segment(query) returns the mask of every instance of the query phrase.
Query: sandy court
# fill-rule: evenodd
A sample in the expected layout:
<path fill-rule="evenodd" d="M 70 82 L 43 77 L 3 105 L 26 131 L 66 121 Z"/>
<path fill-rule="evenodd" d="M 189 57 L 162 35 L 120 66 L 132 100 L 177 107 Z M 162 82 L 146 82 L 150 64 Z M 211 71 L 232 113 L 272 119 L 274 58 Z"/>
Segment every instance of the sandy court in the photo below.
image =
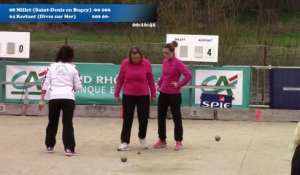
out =
<path fill-rule="evenodd" d="M 158 150 L 151 148 L 147 150 L 141 150 L 137 137 L 137 121 L 135 117 L 131 139 L 131 150 L 127 152 L 116 152 L 119 142 L 122 120 L 118 118 L 98 118 L 76 117 L 74 121 L 77 157 L 65 157 L 61 139 L 61 121 L 57 137 L 57 142 L 54 155 L 45 153 L 44 139 L 47 117 L 4 116 L 0 115 L 0 131 L 1 135 L 0 146 L 1 151 L 0 160 L 0 175 L 65 175 L 70 174 L 77 175 L 130 174 L 142 175 L 151 174 L 173 174 L 218 175 L 289 175 L 292 153 L 288 148 L 296 123 L 230 121 L 184 120 L 184 133 L 183 150 L 177 152 L 173 151 L 174 145 L 172 120 L 167 121 L 168 148 Z M 156 119 L 151 119 L 149 123 L 147 140 L 151 146 L 157 139 L 157 128 Z M 120 156 L 126 156 L 129 160 L 124 164 L 120 160 Z M 221 141 L 217 142 L 214 139 L 215 135 L 221 135 Z"/>

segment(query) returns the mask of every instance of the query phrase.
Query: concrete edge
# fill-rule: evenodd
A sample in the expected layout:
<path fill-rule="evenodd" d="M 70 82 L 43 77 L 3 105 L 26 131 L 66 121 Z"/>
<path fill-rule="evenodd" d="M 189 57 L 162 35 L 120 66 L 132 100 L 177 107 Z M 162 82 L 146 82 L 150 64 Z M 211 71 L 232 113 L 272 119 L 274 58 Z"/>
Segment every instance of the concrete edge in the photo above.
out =
<path fill-rule="evenodd" d="M 256 109 L 252 108 L 238 109 L 233 108 L 227 109 L 219 109 L 188 107 L 182 107 L 182 115 L 184 119 L 188 119 L 219 120 L 242 121 L 257 121 L 270 122 L 292 122 L 300 120 L 300 110 L 269 109 Z M 98 117 L 121 118 L 121 106 L 103 105 L 77 105 L 74 116 L 87 117 Z M 33 116 L 48 116 L 48 108 L 46 105 L 43 110 L 39 111 L 36 104 L 26 104 L 4 103 L 0 103 L 0 115 Z M 157 118 L 157 106 L 150 106 L 150 118 Z M 171 112 L 169 110 L 166 118 L 172 118 Z"/>

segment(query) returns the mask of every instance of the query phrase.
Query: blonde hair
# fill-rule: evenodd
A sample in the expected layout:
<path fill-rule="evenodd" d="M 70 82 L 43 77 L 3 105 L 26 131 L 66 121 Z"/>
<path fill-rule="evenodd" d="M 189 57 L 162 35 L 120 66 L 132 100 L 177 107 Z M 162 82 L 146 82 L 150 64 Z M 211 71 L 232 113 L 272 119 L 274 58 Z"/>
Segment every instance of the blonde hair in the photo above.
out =
<path fill-rule="evenodd" d="M 299 144 L 300 146 L 300 121 L 299 121 L 295 129 L 294 134 L 294 138 L 292 142 L 290 143 L 289 148 L 293 150 L 294 150 L 296 149 Z"/>

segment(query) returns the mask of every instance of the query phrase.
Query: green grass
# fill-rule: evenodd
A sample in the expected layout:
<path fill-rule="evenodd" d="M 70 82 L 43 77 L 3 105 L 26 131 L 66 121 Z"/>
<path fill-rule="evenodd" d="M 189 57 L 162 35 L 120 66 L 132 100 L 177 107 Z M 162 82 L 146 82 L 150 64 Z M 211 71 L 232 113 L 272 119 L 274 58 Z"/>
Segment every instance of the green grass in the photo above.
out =
<path fill-rule="evenodd" d="M 8 25 L 0 25 L 0 31 L 27 31 L 31 32 L 31 41 L 62 41 L 66 39 L 71 40 L 77 40 L 93 42 L 121 42 L 119 43 L 127 42 L 125 43 L 132 42 L 162 42 L 162 37 L 164 40 L 165 36 L 158 34 L 152 29 L 142 28 L 144 29 L 134 29 L 129 31 L 125 30 L 121 31 L 113 30 L 107 31 L 101 31 L 93 33 L 91 32 L 78 31 L 62 32 L 57 32 L 55 31 L 51 32 L 47 32 L 35 31 L 36 29 L 26 29 L 19 27 L 15 27 Z"/>
<path fill-rule="evenodd" d="M 132 43 L 155 42 L 163 42 L 162 40 L 163 36 L 151 34 L 133 34 L 133 36 L 128 37 L 128 34 L 113 33 L 103 34 L 83 33 L 85 32 L 77 33 L 53 33 L 31 32 L 31 41 L 62 41 L 66 38 L 69 40 L 77 40 L 91 42 L 100 42 L 123 43 Z M 264 37 L 266 38 L 268 45 L 280 46 L 285 47 L 299 47 L 300 43 L 300 32 L 293 31 L 295 32 L 275 33 L 270 33 Z M 241 33 L 236 37 L 238 45 L 242 44 L 246 45 L 255 44 L 264 44 L 265 39 L 261 38 L 263 36 L 258 36 L 254 33 L 248 33 L 244 32 L 246 33 Z"/>
<path fill-rule="evenodd" d="M 145 42 L 160 42 L 160 36 L 152 33 L 146 33 L 146 34 L 141 32 L 133 33 L 128 36 L 128 33 L 125 34 L 116 32 L 94 33 L 79 32 L 67 33 L 48 33 L 36 32 L 32 32 L 31 35 L 33 41 L 55 41 L 64 40 L 66 37 L 70 40 L 77 40 L 93 42 Z"/>
<path fill-rule="evenodd" d="M 268 33 L 267 35 L 261 34 L 260 36 L 252 32 L 252 33 L 249 32 L 239 33 L 237 37 L 238 37 L 238 41 L 237 45 L 253 45 L 257 44 L 261 45 L 265 43 L 266 40 L 268 46 L 277 46 L 291 48 L 298 48 L 300 45 L 300 32 L 292 31 L 294 32 L 275 33 Z"/>
<path fill-rule="evenodd" d="M 285 32 L 287 33 L 277 34 L 271 34 L 271 38 L 273 39 L 273 45 L 286 47 L 290 48 L 295 47 L 293 48 L 298 48 L 300 45 L 300 33 L 298 32 Z"/>
<path fill-rule="evenodd" d="M 107 42 L 112 41 L 123 42 L 127 41 L 127 36 L 119 34 L 98 34 L 79 32 L 81 33 L 52 33 L 36 32 L 32 32 L 31 35 L 31 39 L 34 41 L 56 41 L 65 40 L 65 38 L 68 38 L 70 40 L 78 40 L 94 42 L 101 42 L 99 41 Z"/>
<path fill-rule="evenodd" d="M 67 38 L 69 40 L 77 40 L 91 42 L 98 42 L 121 43 L 133 43 L 140 44 L 146 42 L 164 42 L 166 33 L 160 33 L 156 32 L 152 29 L 143 28 L 145 29 L 134 29 L 127 31 L 119 31 L 113 30 L 94 33 L 88 32 L 78 31 L 68 32 L 48 32 L 34 31 L 34 29 L 31 29 L 31 41 L 63 41 Z M 286 28 L 283 23 L 280 27 L 285 27 L 285 29 L 278 29 L 278 31 L 272 32 L 267 32 L 258 34 L 256 29 L 251 22 L 242 24 L 239 28 L 237 33 L 230 34 L 233 36 L 228 36 L 225 32 L 226 36 L 220 36 L 220 44 L 228 44 L 232 39 L 236 45 L 264 44 L 266 40 L 269 46 L 294 47 L 299 47 L 300 43 L 300 32 L 296 30 L 300 26 L 296 26 L 299 24 L 294 24 L 293 28 L 288 31 L 284 31 L 291 27 L 290 23 L 286 23 Z M 0 25 L 0 31 L 26 31 L 22 29 L 8 25 Z M 273 27 L 276 28 L 276 25 Z M 223 40 L 226 38 L 226 41 Z"/>
<path fill-rule="evenodd" d="M 300 16 L 300 12 L 295 12 L 297 13 L 284 13 L 280 14 L 279 19 L 281 21 L 285 22 L 285 23 L 289 22 L 293 22 L 295 20 L 299 20 Z"/>
<path fill-rule="evenodd" d="M 68 32 L 41 32 L 31 28 L 31 61 L 52 61 L 59 47 L 63 45 L 66 37 L 68 40 L 68 44 L 76 49 L 76 60 L 80 62 L 106 62 L 119 64 L 123 58 L 128 54 L 128 49 L 135 45 L 140 46 L 147 57 L 151 58 L 153 63 L 161 63 L 161 45 L 147 43 L 157 43 L 165 41 L 166 33 L 160 33 L 152 29 L 142 28 L 144 29 L 114 30 L 103 30 L 92 33 L 92 32 L 79 31 L 75 30 Z M 263 47 L 248 47 L 243 45 L 263 45 L 266 40 L 269 47 L 268 54 L 269 64 L 276 65 L 300 65 L 299 59 L 300 33 L 297 29 L 300 27 L 298 23 L 285 23 L 275 24 L 271 27 L 272 31 L 266 33 L 266 28 L 262 27 L 260 28 L 251 22 L 241 24 L 237 23 L 237 32 L 230 31 L 225 29 L 219 37 L 220 41 L 219 56 L 219 65 L 233 64 L 248 65 L 261 65 L 264 56 Z M 26 31 L 25 29 L 17 25 L 0 25 L 0 31 Z M 207 34 L 200 31 L 199 34 Z"/>

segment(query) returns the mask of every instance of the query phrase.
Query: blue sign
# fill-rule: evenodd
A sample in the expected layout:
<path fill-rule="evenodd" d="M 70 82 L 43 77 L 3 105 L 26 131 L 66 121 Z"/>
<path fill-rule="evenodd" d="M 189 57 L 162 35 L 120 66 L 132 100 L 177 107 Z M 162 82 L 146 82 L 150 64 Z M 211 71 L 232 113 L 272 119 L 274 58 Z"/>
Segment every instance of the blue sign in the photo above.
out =
<path fill-rule="evenodd" d="M 270 108 L 275 109 L 294 109 L 298 110 L 300 109 L 300 105 L 299 101 L 300 97 L 300 91 L 298 90 L 290 90 L 284 89 L 290 87 L 299 88 L 300 86 L 300 69 L 298 68 L 272 68 L 270 71 Z"/>
<path fill-rule="evenodd" d="M 1 14 L 0 17 L 0 22 L 157 22 L 157 5 L 153 4 L 147 5 L 138 4 L 140 5 L 118 4 L 0 4 L 0 10 Z"/>
<path fill-rule="evenodd" d="M 201 107 L 214 108 L 231 108 L 232 106 L 232 101 L 233 97 L 229 95 L 214 94 L 210 94 L 202 93 L 200 98 L 201 102 L 200 105 Z"/>

